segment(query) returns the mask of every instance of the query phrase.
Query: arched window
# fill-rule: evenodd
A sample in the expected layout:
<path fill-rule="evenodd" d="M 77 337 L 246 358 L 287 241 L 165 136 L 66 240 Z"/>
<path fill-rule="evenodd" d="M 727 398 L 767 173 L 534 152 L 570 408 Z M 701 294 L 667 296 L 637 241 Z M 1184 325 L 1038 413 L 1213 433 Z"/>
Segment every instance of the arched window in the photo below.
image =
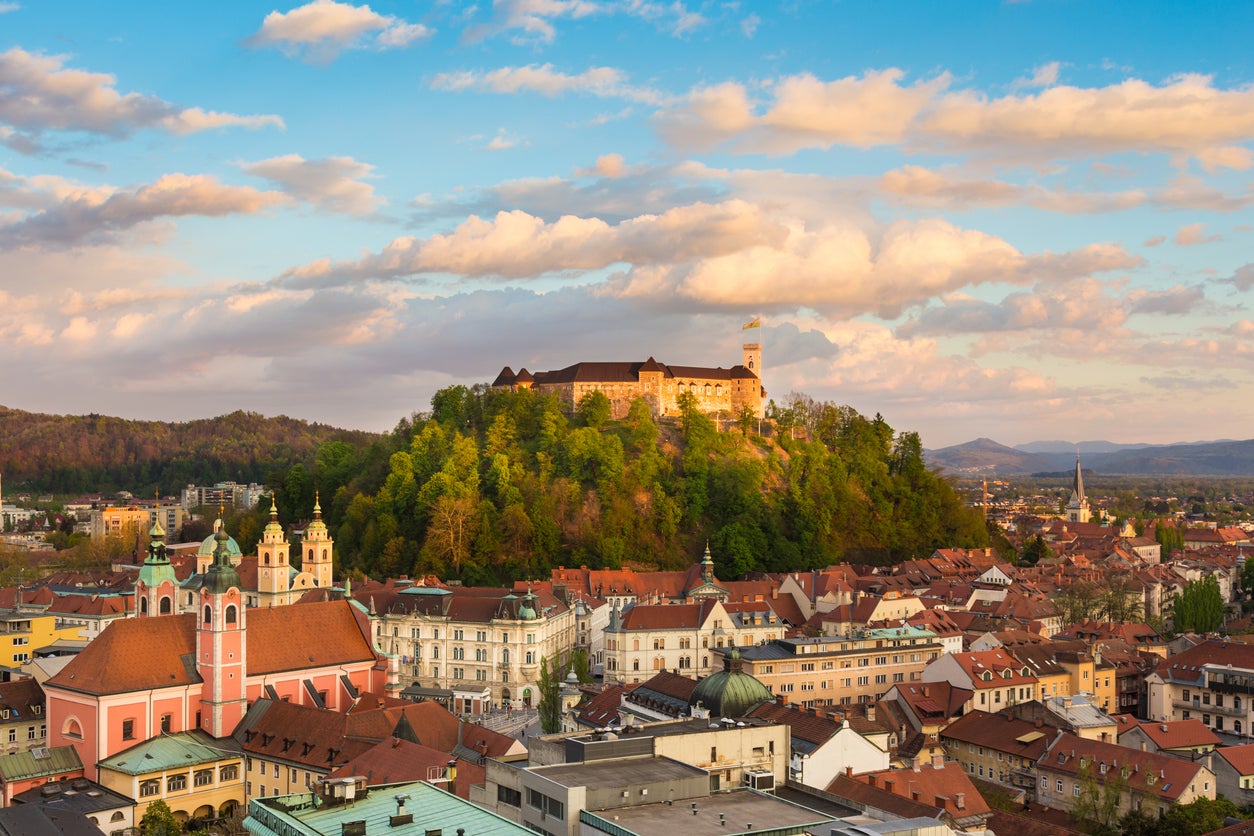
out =
<path fill-rule="evenodd" d="M 81 725 L 76 717 L 70 717 L 63 723 L 62 730 L 62 735 L 69 738 L 82 739 L 83 734 Z"/>
<path fill-rule="evenodd" d="M 315 556 L 315 552 L 313 548 L 310 548 L 308 554 L 308 559 L 312 561 L 313 560 Z"/>
<path fill-rule="evenodd" d="M 225 622 L 228 624 L 235 624 L 237 621 L 237 608 L 233 605 L 231 605 L 226 608 L 225 615 Z"/>
<path fill-rule="evenodd" d="M 270 565 L 270 552 L 267 550 L 263 550 L 263 561 L 265 565 Z"/>
<path fill-rule="evenodd" d="M 147 615 L 149 610 L 147 598 L 141 598 L 139 603 L 140 605 L 139 610 L 141 615 Z"/>
<path fill-rule="evenodd" d="M 206 624 L 210 624 L 212 621 L 212 610 L 210 606 L 206 605 L 203 611 L 203 622 Z"/>
<path fill-rule="evenodd" d="M 322 556 L 324 560 L 329 558 L 329 550 L 324 548 L 322 551 Z"/>
<path fill-rule="evenodd" d="M 172 611 L 172 599 L 167 596 L 161 596 L 159 604 L 159 611 L 161 615 L 169 615 Z"/>
<path fill-rule="evenodd" d="M 502 664 L 509 665 L 510 661 L 510 653 L 508 648 L 504 648 L 502 652 Z"/>

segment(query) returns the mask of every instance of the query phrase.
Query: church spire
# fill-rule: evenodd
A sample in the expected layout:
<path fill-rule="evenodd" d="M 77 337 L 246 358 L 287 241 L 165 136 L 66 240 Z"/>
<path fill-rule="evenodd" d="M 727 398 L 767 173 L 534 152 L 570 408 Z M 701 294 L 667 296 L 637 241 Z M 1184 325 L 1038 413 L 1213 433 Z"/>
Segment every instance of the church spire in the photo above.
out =
<path fill-rule="evenodd" d="M 1066 517 L 1069 522 L 1075 522 L 1086 523 L 1090 521 L 1091 515 L 1089 503 L 1085 494 L 1080 456 L 1077 450 L 1076 466 L 1073 481 L 1073 489 L 1066 507 Z"/>

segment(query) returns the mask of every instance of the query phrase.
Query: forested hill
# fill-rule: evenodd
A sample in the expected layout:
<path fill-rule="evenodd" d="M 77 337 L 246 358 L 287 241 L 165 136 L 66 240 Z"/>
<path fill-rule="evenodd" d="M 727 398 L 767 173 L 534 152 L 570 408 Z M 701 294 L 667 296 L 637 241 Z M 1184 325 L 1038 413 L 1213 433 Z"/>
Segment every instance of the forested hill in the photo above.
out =
<path fill-rule="evenodd" d="M 164 493 L 175 493 L 188 483 L 207 484 L 225 480 L 265 482 L 276 468 L 283 471 L 300 461 L 312 465 L 319 446 L 338 440 L 361 448 L 378 439 L 379 435 L 338 429 L 282 416 L 271 418 L 240 410 L 220 417 L 180 423 L 129 420 L 98 415 L 71 416 L 31 413 L 0 406 L 0 471 L 9 492 L 20 487 L 39 492 L 72 493 L 126 489 L 138 494 L 158 488 Z"/>
<path fill-rule="evenodd" d="M 553 565 L 684 567 L 700 557 L 707 540 L 721 577 L 733 578 L 749 570 L 799 570 L 843 560 L 886 562 L 927 554 L 936 547 L 985 545 L 989 537 L 978 512 L 966 508 L 947 482 L 925 468 L 918 434 L 895 432 L 879 418 L 867 419 L 850 408 L 801 400 L 776 413 L 771 439 L 760 436 L 752 418 L 722 428 L 687 404 L 682 418 L 655 420 L 645 402 L 637 401 L 624 421 L 609 421 L 609 402 L 598 392 L 586 397 L 572 415 L 554 397 L 457 386 L 438 392 L 429 413 L 402 422 L 384 443 L 365 450 L 342 444 L 324 446 L 312 473 L 299 466 L 275 481 L 280 513 L 309 507 L 318 486 L 342 570 L 359 570 L 375 577 L 428 573 L 477 585 L 546 575 Z M 265 502 L 253 515 L 227 524 L 246 551 L 255 543 L 269 509 Z"/>

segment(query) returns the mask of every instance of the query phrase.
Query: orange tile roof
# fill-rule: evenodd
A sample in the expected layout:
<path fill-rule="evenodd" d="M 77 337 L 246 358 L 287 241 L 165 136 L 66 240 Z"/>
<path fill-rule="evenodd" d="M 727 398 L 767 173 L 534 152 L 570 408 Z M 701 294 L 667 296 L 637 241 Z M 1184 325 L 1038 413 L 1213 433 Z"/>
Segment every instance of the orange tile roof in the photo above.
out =
<path fill-rule="evenodd" d="M 1120 738 L 1136 729 L 1152 741 L 1159 750 L 1168 750 L 1220 745 L 1220 739 L 1198 719 L 1163 722 L 1144 721 L 1119 733 Z"/>
<path fill-rule="evenodd" d="M 343 766 L 328 775 L 329 779 L 356 776 L 366 776 L 368 786 L 427 781 L 432 782 L 446 776 L 451 761 L 456 773 L 453 792 L 460 797 L 468 799 L 471 785 L 483 782 L 486 769 L 433 748 L 406 740 L 391 738 L 379 742 L 354 757 Z"/>
<path fill-rule="evenodd" d="M 192 684 L 202 682 L 194 664 L 196 614 L 113 620 L 87 647 L 47 682 L 49 686 L 100 695 Z M 340 600 L 326 603 L 248 610 L 246 616 L 245 647 L 247 654 L 247 675 L 252 676 L 377 660 L 353 606 Z M 293 641 L 293 637 L 308 637 L 310 641 Z"/>
<path fill-rule="evenodd" d="M 1223 747 L 1216 749 L 1216 754 L 1222 758 L 1241 776 L 1249 776 L 1254 775 L 1254 744 L 1247 744 L 1241 746 Z"/>

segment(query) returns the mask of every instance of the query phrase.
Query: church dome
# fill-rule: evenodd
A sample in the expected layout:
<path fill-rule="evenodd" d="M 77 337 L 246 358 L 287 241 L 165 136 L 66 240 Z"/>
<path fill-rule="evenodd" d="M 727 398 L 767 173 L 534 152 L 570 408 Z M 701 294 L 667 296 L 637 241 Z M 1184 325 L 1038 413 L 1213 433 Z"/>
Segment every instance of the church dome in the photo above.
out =
<path fill-rule="evenodd" d="M 759 704 L 773 700 L 773 695 L 767 687 L 751 675 L 743 672 L 740 652 L 734 646 L 727 654 L 724 661 L 724 670 L 713 674 L 700 681 L 694 689 L 688 701 L 689 706 L 694 706 L 699 702 L 710 711 L 711 716 L 742 717 Z"/>
<path fill-rule="evenodd" d="M 224 525 L 220 519 L 215 522 L 215 533 L 204 539 L 198 549 L 197 555 L 200 557 L 213 557 L 216 546 L 215 538 L 217 529 Z M 228 556 L 233 558 L 243 556 L 238 544 L 234 538 L 228 535 L 226 545 Z"/>

